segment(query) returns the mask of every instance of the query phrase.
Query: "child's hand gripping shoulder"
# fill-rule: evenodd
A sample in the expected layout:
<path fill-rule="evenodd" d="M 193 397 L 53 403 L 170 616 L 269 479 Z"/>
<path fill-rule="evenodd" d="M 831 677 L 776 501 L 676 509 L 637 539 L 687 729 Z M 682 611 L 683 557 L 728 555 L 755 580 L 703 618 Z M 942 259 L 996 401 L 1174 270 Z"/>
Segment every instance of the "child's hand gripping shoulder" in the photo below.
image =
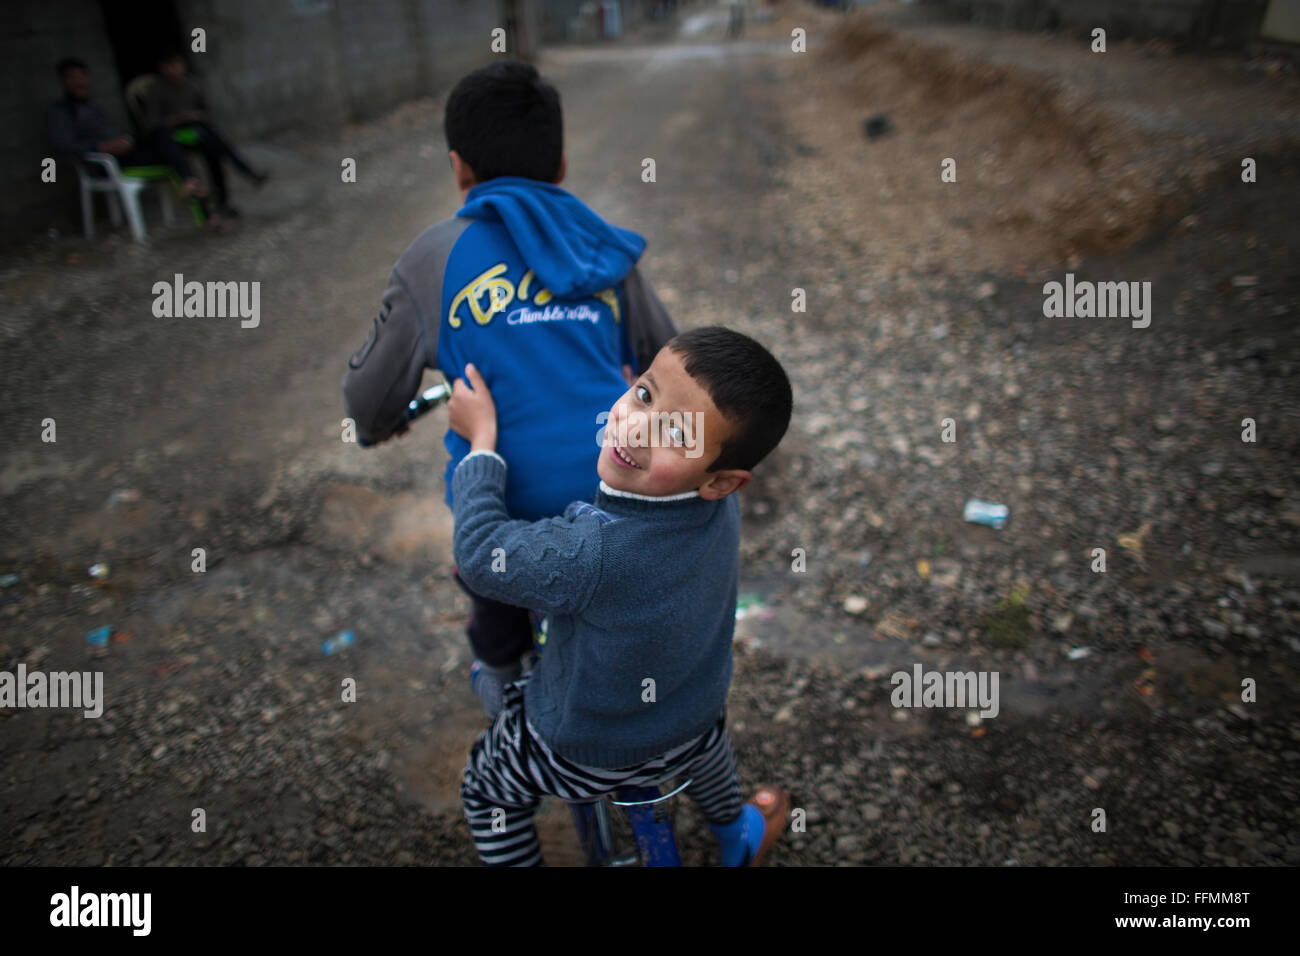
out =
<path fill-rule="evenodd" d="M 457 378 L 453 384 L 452 396 L 448 402 L 450 428 L 471 443 L 471 451 L 485 450 L 494 451 L 497 437 L 497 420 L 494 403 L 489 390 L 478 370 L 471 362 L 465 365 L 465 373 L 469 380 L 468 385 L 464 378 Z"/>

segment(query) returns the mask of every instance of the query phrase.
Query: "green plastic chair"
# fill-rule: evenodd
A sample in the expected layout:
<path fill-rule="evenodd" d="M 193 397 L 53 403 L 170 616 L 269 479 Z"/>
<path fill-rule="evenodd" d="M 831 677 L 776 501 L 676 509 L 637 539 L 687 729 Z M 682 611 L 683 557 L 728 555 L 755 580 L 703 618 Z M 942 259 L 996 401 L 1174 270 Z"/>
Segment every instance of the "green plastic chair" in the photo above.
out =
<path fill-rule="evenodd" d="M 121 173 L 123 177 L 150 181 L 169 180 L 175 189 L 179 190 L 182 185 L 182 181 L 178 173 L 170 166 L 163 164 L 132 166 L 122 168 Z M 197 199 L 192 198 L 187 202 L 193 220 L 196 225 L 202 226 L 206 221 L 202 205 Z"/>

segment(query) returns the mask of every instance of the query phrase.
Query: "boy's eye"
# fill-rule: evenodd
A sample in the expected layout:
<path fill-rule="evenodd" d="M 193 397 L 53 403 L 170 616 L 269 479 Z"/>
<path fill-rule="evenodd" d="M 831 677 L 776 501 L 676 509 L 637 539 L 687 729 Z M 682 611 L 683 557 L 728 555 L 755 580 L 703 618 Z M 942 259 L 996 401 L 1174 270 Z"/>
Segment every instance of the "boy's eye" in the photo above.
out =
<path fill-rule="evenodd" d="M 650 396 L 648 389 L 642 385 L 637 385 L 635 388 L 635 392 L 638 398 L 642 401 L 648 403 Z"/>

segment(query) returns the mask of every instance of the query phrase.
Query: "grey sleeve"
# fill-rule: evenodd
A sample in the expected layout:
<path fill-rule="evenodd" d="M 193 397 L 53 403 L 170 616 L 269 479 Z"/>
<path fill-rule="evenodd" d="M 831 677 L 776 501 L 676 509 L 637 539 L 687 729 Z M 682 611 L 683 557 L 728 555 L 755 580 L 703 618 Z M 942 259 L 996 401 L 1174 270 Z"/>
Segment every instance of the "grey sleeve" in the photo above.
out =
<path fill-rule="evenodd" d="M 637 360 L 636 374 L 642 373 L 648 368 L 663 345 L 680 332 L 655 292 L 635 266 L 626 277 L 624 287 L 627 310 L 627 332 L 631 349 Z"/>
<path fill-rule="evenodd" d="M 385 440 L 404 424 L 406 407 L 419 391 L 425 367 L 436 367 L 443 275 L 451 249 L 469 220 L 449 220 L 425 231 L 401 257 L 390 275 L 379 315 L 373 321 L 369 336 L 358 351 L 351 357 L 342 384 L 346 416 L 355 421 L 359 443 L 366 446 Z"/>

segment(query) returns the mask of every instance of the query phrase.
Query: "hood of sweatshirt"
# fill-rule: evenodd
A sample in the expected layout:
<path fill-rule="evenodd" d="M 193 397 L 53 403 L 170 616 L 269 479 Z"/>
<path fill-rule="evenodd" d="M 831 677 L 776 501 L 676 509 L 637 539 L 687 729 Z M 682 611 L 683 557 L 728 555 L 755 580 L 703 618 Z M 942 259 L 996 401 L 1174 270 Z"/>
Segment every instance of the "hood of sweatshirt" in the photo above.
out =
<path fill-rule="evenodd" d="M 465 205 L 456 213 L 457 217 L 502 222 L 528 266 L 547 289 L 558 299 L 586 298 L 623 280 L 645 250 L 646 240 L 637 233 L 608 224 L 577 197 L 558 186 L 520 177 L 498 177 L 469 189 Z"/>

